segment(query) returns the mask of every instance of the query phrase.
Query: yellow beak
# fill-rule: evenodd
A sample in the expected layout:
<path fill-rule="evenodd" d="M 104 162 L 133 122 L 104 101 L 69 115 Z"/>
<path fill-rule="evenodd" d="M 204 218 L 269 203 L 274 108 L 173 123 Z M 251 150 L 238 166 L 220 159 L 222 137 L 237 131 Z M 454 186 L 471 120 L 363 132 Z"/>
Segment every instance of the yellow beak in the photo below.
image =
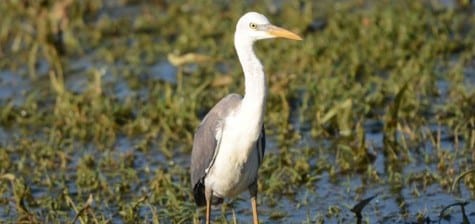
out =
<path fill-rule="evenodd" d="M 272 25 L 270 25 L 267 30 L 268 33 L 276 37 L 280 37 L 288 39 L 297 40 L 302 40 L 302 38 L 298 35 L 290 31 L 283 28 Z"/>

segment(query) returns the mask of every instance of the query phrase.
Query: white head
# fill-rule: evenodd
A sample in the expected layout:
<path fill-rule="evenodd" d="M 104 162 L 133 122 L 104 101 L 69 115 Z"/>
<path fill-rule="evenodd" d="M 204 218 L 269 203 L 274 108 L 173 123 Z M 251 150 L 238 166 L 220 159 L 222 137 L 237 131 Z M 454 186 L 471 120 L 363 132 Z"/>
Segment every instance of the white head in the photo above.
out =
<path fill-rule="evenodd" d="M 285 29 L 272 25 L 269 21 L 264 15 L 254 12 L 248 12 L 240 18 L 237 24 L 235 34 L 235 38 L 239 38 L 241 40 L 246 39 L 251 42 L 258 40 L 271 38 L 275 38 L 279 37 L 296 40 L 303 40 L 300 36 Z"/>

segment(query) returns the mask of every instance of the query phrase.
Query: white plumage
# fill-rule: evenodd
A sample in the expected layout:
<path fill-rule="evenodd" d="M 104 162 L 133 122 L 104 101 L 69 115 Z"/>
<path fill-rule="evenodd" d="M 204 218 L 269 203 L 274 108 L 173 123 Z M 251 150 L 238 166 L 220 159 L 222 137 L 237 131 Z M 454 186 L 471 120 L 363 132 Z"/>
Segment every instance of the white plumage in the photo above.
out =
<path fill-rule="evenodd" d="M 240 18 L 237 24 L 234 39 L 235 48 L 245 76 L 245 93 L 243 98 L 236 94 L 231 94 L 224 98 L 213 107 L 203 120 L 196 132 L 193 146 L 191 162 L 191 177 L 194 196 L 197 205 L 207 205 L 206 223 L 210 222 L 210 207 L 214 197 L 219 202 L 225 197 L 233 197 L 246 190 L 250 191 L 253 210 L 253 222 L 258 223 L 256 199 L 257 193 L 257 173 L 264 154 L 265 138 L 263 122 L 267 89 L 264 71 L 261 63 L 254 53 L 253 45 L 256 40 L 280 37 L 297 40 L 302 40 L 299 36 L 287 30 L 272 25 L 264 15 L 250 11 Z"/>

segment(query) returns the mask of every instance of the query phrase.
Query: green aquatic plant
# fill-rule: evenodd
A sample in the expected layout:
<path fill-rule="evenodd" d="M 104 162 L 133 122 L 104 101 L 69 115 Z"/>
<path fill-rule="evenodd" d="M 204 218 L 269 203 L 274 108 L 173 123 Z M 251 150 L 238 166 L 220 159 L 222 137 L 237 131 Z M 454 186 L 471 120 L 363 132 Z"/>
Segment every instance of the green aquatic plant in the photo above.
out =
<path fill-rule="evenodd" d="M 232 44 L 235 20 L 245 12 L 253 10 L 267 15 L 273 21 L 293 27 L 305 37 L 300 45 L 261 43 L 255 49 L 266 66 L 269 89 L 266 120 L 269 145 L 259 179 L 264 221 L 319 223 L 356 221 L 347 205 L 376 193 L 380 194 L 362 213 L 362 220 L 390 222 L 397 218 L 408 221 L 435 220 L 448 199 L 460 197 L 454 187 L 466 189 L 470 194 L 462 196 L 471 199 L 474 194 L 473 166 L 475 142 L 475 94 L 474 90 L 475 20 L 469 1 L 454 1 L 448 6 L 436 1 L 392 1 L 354 0 L 235 2 L 207 0 L 199 3 L 192 1 L 81 1 L 59 0 L 29 1 L 6 0 L 0 7 L 0 193 L 0 222 L 58 223 L 71 222 L 75 219 L 77 223 L 145 222 L 160 223 L 199 223 L 199 213 L 190 200 L 188 161 L 194 131 L 204 115 L 217 101 L 229 92 L 242 92 L 243 84 Z M 223 206 L 223 216 L 214 217 L 216 221 L 236 223 L 250 215 L 240 209 L 241 199 L 228 201 L 234 206 Z M 412 210 L 416 200 L 426 200 L 435 206 Z"/>

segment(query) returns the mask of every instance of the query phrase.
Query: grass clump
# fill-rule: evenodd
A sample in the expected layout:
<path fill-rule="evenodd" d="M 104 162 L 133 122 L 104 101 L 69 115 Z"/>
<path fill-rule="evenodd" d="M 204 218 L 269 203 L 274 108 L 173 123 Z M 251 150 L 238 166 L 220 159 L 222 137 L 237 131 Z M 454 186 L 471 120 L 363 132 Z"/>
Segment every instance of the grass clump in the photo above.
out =
<path fill-rule="evenodd" d="M 265 122 L 269 140 L 267 154 L 260 171 L 259 188 L 263 221 L 301 222 L 348 221 L 347 209 L 358 198 L 383 192 L 369 220 L 393 221 L 392 216 L 407 220 L 421 220 L 438 213 L 410 207 L 414 200 L 425 197 L 435 204 L 444 203 L 449 196 L 473 198 L 474 179 L 472 174 L 475 142 L 474 51 L 475 41 L 473 7 L 464 1 L 451 8 L 432 1 L 306 1 L 238 3 L 207 1 L 203 2 L 89 1 L 54 0 L 42 1 L 7 1 L 0 8 L 0 58 L 0 195 L 0 220 L 7 222 L 63 222 L 98 223 L 143 221 L 152 222 L 197 223 L 202 213 L 192 203 L 188 175 L 189 157 L 194 131 L 205 114 L 219 99 L 231 92 L 243 93 L 243 76 L 232 44 L 235 21 L 246 11 L 258 11 L 268 16 L 272 22 L 302 34 L 304 40 L 298 43 L 275 41 L 257 43 L 256 50 L 266 68 L 269 90 Z M 225 203 L 223 215 L 214 218 L 224 222 L 240 222 L 247 210 L 239 200 L 232 200 L 232 216 Z M 470 192 L 468 196 L 450 190 L 455 180 Z M 282 201 L 299 204 L 295 215 Z M 396 209 L 383 210 L 381 204 L 396 204 Z M 443 199 L 424 193 L 433 188 Z"/>

